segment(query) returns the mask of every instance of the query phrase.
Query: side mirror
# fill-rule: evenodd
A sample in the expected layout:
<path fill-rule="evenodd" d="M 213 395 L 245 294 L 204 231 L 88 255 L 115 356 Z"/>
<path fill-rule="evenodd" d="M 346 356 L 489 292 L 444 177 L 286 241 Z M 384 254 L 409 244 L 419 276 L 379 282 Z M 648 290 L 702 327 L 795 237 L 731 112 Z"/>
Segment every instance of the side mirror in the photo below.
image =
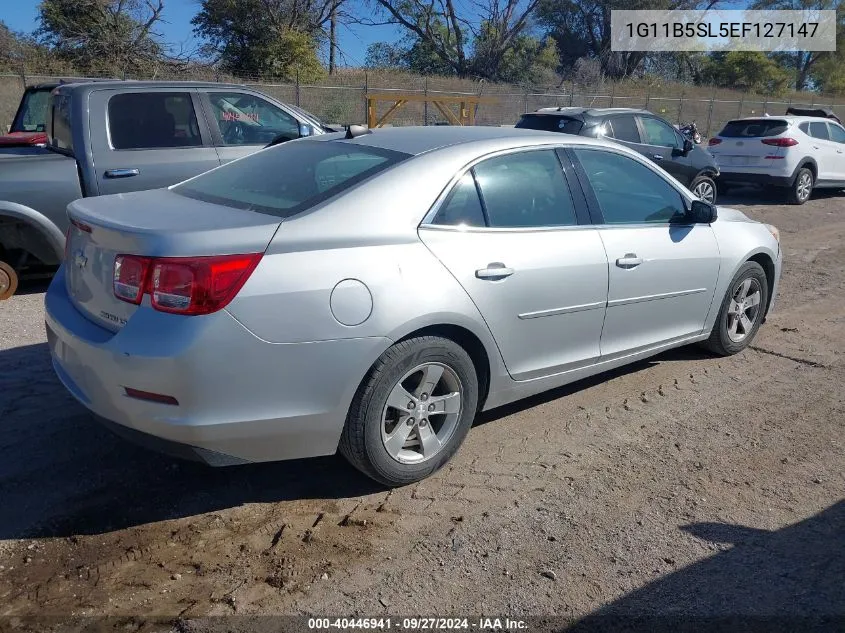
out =
<path fill-rule="evenodd" d="M 689 217 L 692 222 L 698 224 L 709 224 L 717 219 L 717 206 L 700 200 L 692 200 L 691 207 L 689 213 Z"/>
<path fill-rule="evenodd" d="M 685 156 L 689 154 L 693 150 L 694 146 L 693 141 L 684 137 L 683 146 L 683 155 Z"/>
<path fill-rule="evenodd" d="M 306 124 L 299 124 L 299 133 L 300 137 L 305 137 L 313 135 L 313 130 L 311 126 Z"/>

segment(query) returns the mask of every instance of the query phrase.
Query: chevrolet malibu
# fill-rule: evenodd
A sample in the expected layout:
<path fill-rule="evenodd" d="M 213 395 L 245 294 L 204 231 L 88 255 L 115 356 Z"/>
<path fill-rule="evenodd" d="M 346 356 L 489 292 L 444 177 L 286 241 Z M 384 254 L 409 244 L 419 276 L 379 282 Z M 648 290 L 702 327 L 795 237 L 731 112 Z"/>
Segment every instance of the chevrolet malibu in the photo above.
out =
<path fill-rule="evenodd" d="M 727 208 L 717 208 L 693 197 L 679 182 L 635 152 L 602 140 L 515 129 L 428 127 L 367 131 L 359 129 L 300 140 L 264 150 L 167 189 L 79 200 L 71 204 L 66 257 L 46 296 L 47 331 L 55 372 L 68 390 L 103 422 L 124 436 L 217 466 L 341 453 L 362 472 L 387 485 L 404 485 L 430 475 L 455 455 L 477 413 L 696 341 L 720 355 L 737 353 L 751 342 L 775 299 L 782 259 L 777 230 Z"/>

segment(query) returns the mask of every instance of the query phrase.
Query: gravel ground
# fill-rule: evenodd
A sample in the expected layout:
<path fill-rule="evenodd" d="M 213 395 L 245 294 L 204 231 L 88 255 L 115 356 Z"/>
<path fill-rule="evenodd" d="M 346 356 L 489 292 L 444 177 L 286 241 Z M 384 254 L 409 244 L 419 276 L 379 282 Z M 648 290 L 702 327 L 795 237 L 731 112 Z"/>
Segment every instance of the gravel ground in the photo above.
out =
<path fill-rule="evenodd" d="M 363 477 L 337 457 L 220 469 L 172 460 L 128 444 L 99 427 L 61 388 L 50 368 L 43 327 L 43 284 L 26 286 L 25 293 L 0 304 L 0 615 L 95 615 L 196 617 L 233 614 L 436 615 L 561 616 L 587 624 L 608 616 L 774 618 L 837 616 L 845 623 L 845 476 L 843 379 L 845 375 L 845 196 L 819 195 L 803 207 L 782 206 L 750 192 L 725 202 L 780 228 L 786 263 L 777 307 L 751 348 L 731 358 L 715 358 L 695 348 L 682 349 L 483 415 L 451 466 L 420 484 L 388 492 Z"/>

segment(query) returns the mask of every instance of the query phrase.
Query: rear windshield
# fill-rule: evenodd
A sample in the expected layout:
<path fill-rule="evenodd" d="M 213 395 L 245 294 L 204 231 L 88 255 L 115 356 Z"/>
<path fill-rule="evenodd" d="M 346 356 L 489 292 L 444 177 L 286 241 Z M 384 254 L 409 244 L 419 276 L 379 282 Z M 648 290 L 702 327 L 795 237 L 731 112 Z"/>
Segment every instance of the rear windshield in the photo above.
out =
<path fill-rule="evenodd" d="M 784 120 L 772 119 L 743 119 L 728 122 L 718 136 L 725 137 L 752 137 L 756 138 L 774 136 L 781 134 L 788 128 L 788 122 Z"/>
<path fill-rule="evenodd" d="M 516 124 L 515 128 L 531 129 L 535 130 L 559 132 L 571 134 L 578 134 L 583 126 L 583 121 L 569 117 L 556 115 L 526 114 L 521 117 L 520 121 Z"/>
<path fill-rule="evenodd" d="M 286 143 L 261 151 L 197 177 L 175 187 L 173 191 L 184 196 L 230 207 L 260 212 L 283 218 L 290 217 L 339 193 L 410 157 L 408 154 L 372 147 L 355 145 L 344 141 L 310 141 L 304 140 Z"/>
<path fill-rule="evenodd" d="M 49 100 L 51 89 L 39 89 L 37 90 L 29 90 L 25 93 L 14 121 L 9 132 L 45 132 Z"/>

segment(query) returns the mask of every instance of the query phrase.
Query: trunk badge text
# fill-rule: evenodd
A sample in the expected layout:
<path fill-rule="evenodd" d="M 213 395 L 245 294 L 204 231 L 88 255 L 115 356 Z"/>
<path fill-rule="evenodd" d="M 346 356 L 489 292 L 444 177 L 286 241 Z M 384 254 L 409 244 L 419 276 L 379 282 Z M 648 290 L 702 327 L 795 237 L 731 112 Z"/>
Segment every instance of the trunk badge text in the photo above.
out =
<path fill-rule="evenodd" d="M 88 258 L 84 254 L 82 250 L 78 250 L 74 255 L 74 264 L 80 269 L 84 269 L 88 262 Z"/>

